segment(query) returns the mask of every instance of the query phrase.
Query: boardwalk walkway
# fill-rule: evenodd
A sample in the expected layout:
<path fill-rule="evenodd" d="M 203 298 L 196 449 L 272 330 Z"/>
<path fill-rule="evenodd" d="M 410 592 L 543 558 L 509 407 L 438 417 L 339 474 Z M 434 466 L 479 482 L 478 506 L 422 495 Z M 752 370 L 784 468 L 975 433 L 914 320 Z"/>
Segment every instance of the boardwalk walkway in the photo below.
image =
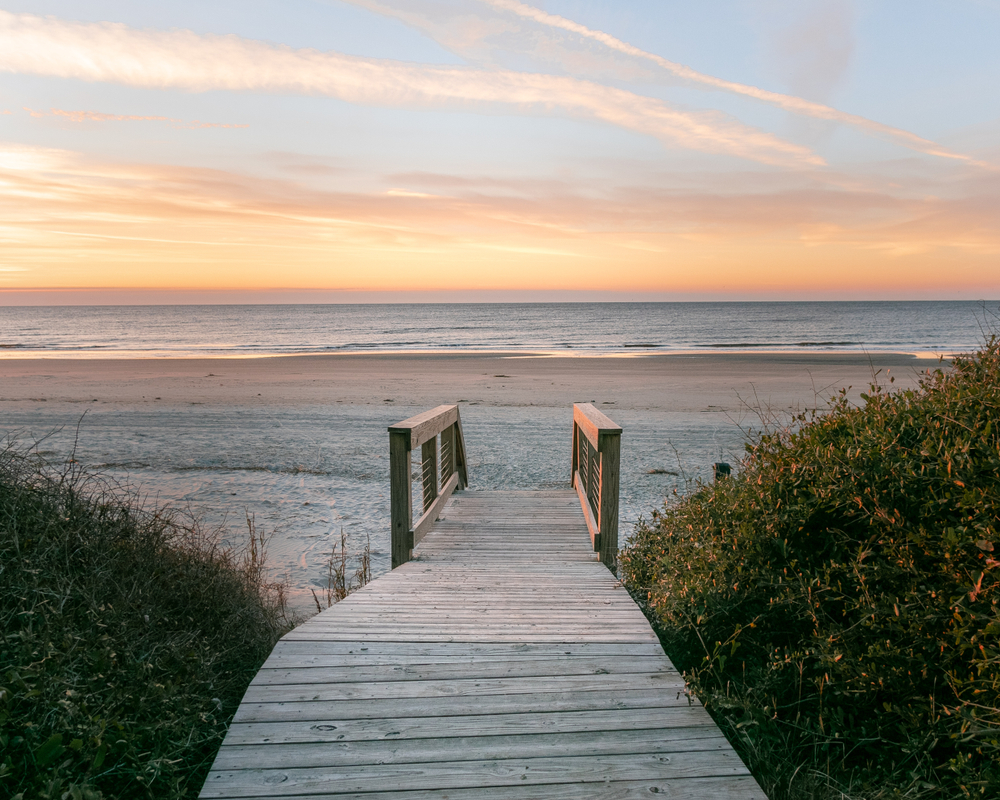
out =
<path fill-rule="evenodd" d="M 596 555 L 576 490 L 513 493 L 466 492 L 453 495 L 408 561 L 285 636 L 250 686 L 202 791 L 202 798 L 355 798 L 369 800 L 561 798 L 648 798 L 651 794 L 688 800 L 765 797 L 702 707 L 685 695 L 683 682 L 665 655 L 642 613 Z"/>

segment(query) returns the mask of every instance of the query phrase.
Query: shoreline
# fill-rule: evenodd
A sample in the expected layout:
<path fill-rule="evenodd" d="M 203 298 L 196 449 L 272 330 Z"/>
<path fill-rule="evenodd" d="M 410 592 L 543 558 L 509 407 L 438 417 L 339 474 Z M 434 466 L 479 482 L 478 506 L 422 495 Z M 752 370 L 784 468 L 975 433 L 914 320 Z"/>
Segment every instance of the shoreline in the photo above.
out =
<path fill-rule="evenodd" d="M 803 348 L 771 349 L 740 345 L 683 349 L 662 349 L 658 346 L 626 346 L 625 351 L 527 349 L 523 350 L 438 349 L 412 350 L 335 350 L 319 352 L 221 353 L 158 351 L 20 351 L 17 347 L 0 345 L 0 362 L 11 361 L 185 361 L 193 360 L 226 361 L 289 358 L 388 357 L 473 357 L 519 359 L 552 358 L 583 359 L 627 359 L 747 356 L 764 357 L 866 357 L 873 356 L 906 357 L 927 361 L 950 360 L 965 352 L 960 350 L 924 351 L 836 349 L 818 350 Z"/>

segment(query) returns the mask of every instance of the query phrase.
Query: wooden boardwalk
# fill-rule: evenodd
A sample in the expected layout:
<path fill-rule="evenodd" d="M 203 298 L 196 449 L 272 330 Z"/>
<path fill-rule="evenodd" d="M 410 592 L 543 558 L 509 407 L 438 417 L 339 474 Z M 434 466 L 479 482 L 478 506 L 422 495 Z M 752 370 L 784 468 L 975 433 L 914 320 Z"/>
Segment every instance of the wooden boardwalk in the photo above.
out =
<path fill-rule="evenodd" d="M 467 492 L 453 495 L 407 562 L 284 636 L 249 688 L 202 791 L 202 798 L 355 798 L 369 800 L 560 798 L 645 798 L 657 794 L 676 799 L 763 798 L 762 792 L 699 703 L 685 695 L 683 681 L 664 654 L 644 615 L 597 557 L 577 491 Z"/>

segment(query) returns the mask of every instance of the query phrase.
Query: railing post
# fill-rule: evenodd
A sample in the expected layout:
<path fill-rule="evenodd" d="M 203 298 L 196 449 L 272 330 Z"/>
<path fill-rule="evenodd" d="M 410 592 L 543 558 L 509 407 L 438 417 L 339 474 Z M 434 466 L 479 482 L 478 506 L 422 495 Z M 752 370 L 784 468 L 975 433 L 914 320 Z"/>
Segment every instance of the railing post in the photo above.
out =
<path fill-rule="evenodd" d="M 576 478 L 579 467 L 579 453 L 580 429 L 574 417 L 572 440 L 572 454 L 571 477 L 571 486 L 576 489 Z"/>
<path fill-rule="evenodd" d="M 453 426 L 453 458 L 452 463 L 454 471 L 458 479 L 457 488 L 464 489 L 468 487 L 468 475 L 467 460 L 463 433 L 460 418 L 457 418 Z"/>
<path fill-rule="evenodd" d="M 391 561 L 393 569 L 408 561 L 413 546 L 412 530 L 411 453 L 409 431 L 390 431 L 390 506 L 391 528 Z"/>
<path fill-rule="evenodd" d="M 616 568 L 618 544 L 619 498 L 620 476 L 620 449 L 621 429 L 613 433 L 602 432 L 599 436 L 598 451 L 601 464 L 600 477 L 600 499 L 599 526 L 601 535 L 600 540 L 600 560 L 614 572 Z"/>

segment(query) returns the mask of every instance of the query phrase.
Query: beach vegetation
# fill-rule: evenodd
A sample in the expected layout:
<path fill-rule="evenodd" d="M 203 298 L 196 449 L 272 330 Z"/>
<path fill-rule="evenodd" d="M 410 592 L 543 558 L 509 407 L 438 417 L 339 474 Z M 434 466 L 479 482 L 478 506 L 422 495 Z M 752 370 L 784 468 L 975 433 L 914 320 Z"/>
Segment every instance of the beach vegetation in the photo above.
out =
<path fill-rule="evenodd" d="M 315 590 L 311 590 L 318 614 L 330 607 L 355 591 L 365 586 L 372 580 L 371 565 L 371 550 L 370 535 L 366 540 L 365 547 L 355 556 L 356 568 L 352 574 L 349 568 L 349 558 L 347 552 L 346 535 L 342 527 L 340 532 L 339 553 L 335 543 L 327 560 L 327 574 L 322 600 Z"/>
<path fill-rule="evenodd" d="M 196 798 L 245 689 L 281 635 L 290 627 L 281 586 L 268 580 L 265 565 L 266 539 L 249 516 L 242 547 L 224 547 L 221 533 L 207 531 L 181 514 L 146 506 L 135 493 L 71 462 L 56 470 L 26 452 L 9 447 L 0 453 L 0 796 L 49 800 L 96 800 L 100 798 Z"/>
<path fill-rule="evenodd" d="M 961 798 L 1000 797 L 1000 341 L 991 336 L 979 351 L 924 374 L 916 388 L 899 391 L 877 380 L 856 404 L 842 390 L 822 413 L 801 413 L 786 430 L 766 430 L 750 438 L 739 473 L 681 496 L 640 523 L 619 561 L 622 579 L 645 609 L 690 688 L 716 718 L 770 798 Z"/>

